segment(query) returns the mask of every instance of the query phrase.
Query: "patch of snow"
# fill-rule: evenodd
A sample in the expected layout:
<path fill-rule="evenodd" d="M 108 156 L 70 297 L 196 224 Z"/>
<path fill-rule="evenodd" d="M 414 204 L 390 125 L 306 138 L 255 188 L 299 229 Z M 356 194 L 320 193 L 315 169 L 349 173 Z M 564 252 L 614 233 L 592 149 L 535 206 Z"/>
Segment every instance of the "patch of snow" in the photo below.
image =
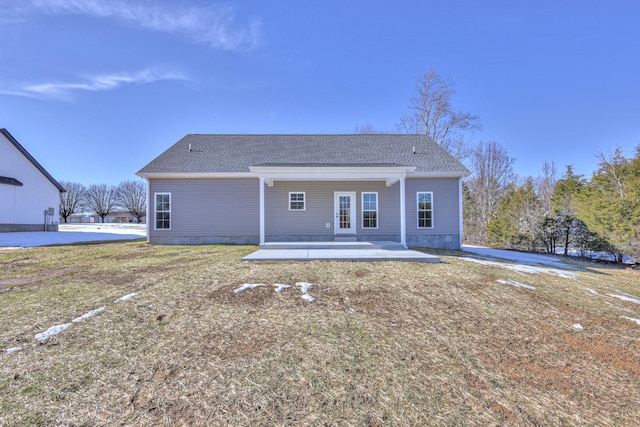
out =
<path fill-rule="evenodd" d="M 14 347 L 6 350 L 6 353 L 9 354 L 22 350 L 22 347 Z"/>
<path fill-rule="evenodd" d="M 531 290 L 537 290 L 534 286 L 523 284 L 515 281 L 503 279 L 498 279 L 497 282 L 504 284 L 511 285 L 517 287 L 519 287 Z"/>
<path fill-rule="evenodd" d="M 602 295 L 597 291 L 589 288 L 582 288 L 584 289 L 595 295 L 600 296 Z"/>
<path fill-rule="evenodd" d="M 493 267 L 498 267 L 526 274 L 537 274 L 541 273 L 558 276 L 563 278 L 574 279 L 578 277 L 576 273 L 568 272 L 552 268 L 519 264 L 512 264 L 494 261 L 465 257 L 459 257 L 458 259 L 483 265 Z"/>
<path fill-rule="evenodd" d="M 145 224 L 60 224 L 58 232 L 46 232 L 42 231 L 30 232 L 21 232 L 1 233 L 0 238 L 0 248 L 21 248 L 42 246 L 49 245 L 64 245 L 85 242 L 141 239 L 146 235 Z"/>
<path fill-rule="evenodd" d="M 291 285 L 281 284 L 274 284 L 272 285 L 276 288 L 275 291 L 277 293 L 281 293 L 284 289 L 293 287 Z"/>
<path fill-rule="evenodd" d="M 635 313 L 635 311 L 627 308 L 617 306 L 608 301 L 606 301 L 606 304 L 616 309 L 632 313 Z"/>
<path fill-rule="evenodd" d="M 301 298 L 309 302 L 313 302 L 315 301 L 315 297 L 307 293 L 304 293 Z"/>
<path fill-rule="evenodd" d="M 573 328 L 579 331 L 585 330 L 584 329 L 584 327 L 579 323 L 575 323 L 577 324 L 572 325 Z"/>
<path fill-rule="evenodd" d="M 634 303 L 636 304 L 640 304 L 640 299 L 630 297 L 621 295 L 609 294 L 608 295 L 608 296 L 620 299 L 621 300 Z"/>
<path fill-rule="evenodd" d="M 117 302 L 129 300 L 138 295 L 137 291 L 136 293 L 134 293 L 128 294 L 119 298 L 114 301 L 114 302 L 118 303 Z"/>
<path fill-rule="evenodd" d="M 309 291 L 314 285 L 310 283 L 304 282 L 297 282 L 295 286 L 300 287 L 302 294 L 303 299 L 309 302 L 311 302 L 315 301 L 315 297 L 311 296 L 313 295 L 308 294 Z"/>
<path fill-rule="evenodd" d="M 634 322 L 640 325 L 640 319 L 636 318 L 634 318 L 626 316 L 620 316 L 620 317 Z"/>
<path fill-rule="evenodd" d="M 35 339 L 42 341 L 65 330 L 71 326 L 71 325 L 72 324 L 68 323 L 66 324 L 58 325 L 51 327 L 46 331 L 35 335 Z"/>
<path fill-rule="evenodd" d="M 87 319 L 94 316 L 105 309 L 107 307 L 103 306 L 97 309 L 93 310 L 92 310 L 85 314 L 77 318 L 72 320 L 72 322 L 77 323 Z"/>
<path fill-rule="evenodd" d="M 305 282 L 298 282 L 297 281 L 296 286 L 301 288 L 301 292 L 304 294 L 309 292 L 308 291 L 313 287 L 313 284 Z"/>
<path fill-rule="evenodd" d="M 264 284 L 243 284 L 243 285 L 233 291 L 236 293 L 236 294 L 244 291 L 248 289 L 251 289 L 262 286 L 267 286 Z"/>

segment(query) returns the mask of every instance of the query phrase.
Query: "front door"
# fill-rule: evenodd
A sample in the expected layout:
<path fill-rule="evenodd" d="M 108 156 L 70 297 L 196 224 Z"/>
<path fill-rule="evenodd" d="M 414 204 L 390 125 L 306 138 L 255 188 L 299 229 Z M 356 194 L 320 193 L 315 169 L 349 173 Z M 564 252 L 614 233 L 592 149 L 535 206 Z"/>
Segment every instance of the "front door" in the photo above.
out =
<path fill-rule="evenodd" d="M 335 225 L 334 228 L 336 234 L 356 234 L 356 226 L 355 222 L 356 218 L 356 208 L 355 204 L 356 196 L 356 192 L 334 192 Z"/>

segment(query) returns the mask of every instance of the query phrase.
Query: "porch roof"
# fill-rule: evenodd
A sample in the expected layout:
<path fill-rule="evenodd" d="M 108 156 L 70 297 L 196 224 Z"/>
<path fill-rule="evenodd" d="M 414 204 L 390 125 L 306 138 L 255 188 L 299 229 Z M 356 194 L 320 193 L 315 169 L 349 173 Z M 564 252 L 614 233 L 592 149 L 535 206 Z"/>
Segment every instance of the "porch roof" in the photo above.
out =
<path fill-rule="evenodd" d="M 350 164 L 314 163 L 310 164 L 290 163 L 283 164 L 275 163 L 258 165 L 249 167 L 250 171 L 263 179 L 268 186 L 273 186 L 275 181 L 305 181 L 314 180 L 333 181 L 337 180 L 384 181 L 388 187 L 406 177 L 407 173 L 415 171 L 416 166 L 405 166 L 393 164 Z"/>

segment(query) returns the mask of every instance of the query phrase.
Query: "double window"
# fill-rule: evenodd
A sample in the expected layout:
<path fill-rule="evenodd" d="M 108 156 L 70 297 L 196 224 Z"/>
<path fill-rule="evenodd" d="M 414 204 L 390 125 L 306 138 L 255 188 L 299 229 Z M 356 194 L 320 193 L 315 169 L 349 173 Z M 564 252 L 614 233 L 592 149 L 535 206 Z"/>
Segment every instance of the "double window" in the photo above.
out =
<path fill-rule="evenodd" d="M 171 193 L 155 193 L 155 230 L 171 230 Z"/>
<path fill-rule="evenodd" d="M 362 228 L 378 228 L 378 205 L 377 200 L 379 195 L 375 192 L 367 193 L 362 192 Z"/>
<path fill-rule="evenodd" d="M 418 228 L 433 228 L 433 192 L 417 192 L 417 224 Z"/>
<path fill-rule="evenodd" d="M 289 192 L 289 211 L 302 211 L 306 210 L 305 201 L 305 192 Z"/>

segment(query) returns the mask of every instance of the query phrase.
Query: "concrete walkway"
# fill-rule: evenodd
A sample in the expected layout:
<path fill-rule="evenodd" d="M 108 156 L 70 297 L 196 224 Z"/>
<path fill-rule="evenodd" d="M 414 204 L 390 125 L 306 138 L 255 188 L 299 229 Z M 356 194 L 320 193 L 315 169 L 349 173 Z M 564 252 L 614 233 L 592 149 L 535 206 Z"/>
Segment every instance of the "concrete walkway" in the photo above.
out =
<path fill-rule="evenodd" d="M 260 246 L 259 250 L 243 258 L 242 261 L 300 261 L 323 260 L 359 261 L 405 261 L 438 263 L 441 259 L 436 256 L 404 248 L 400 243 L 394 242 L 270 242 Z"/>

